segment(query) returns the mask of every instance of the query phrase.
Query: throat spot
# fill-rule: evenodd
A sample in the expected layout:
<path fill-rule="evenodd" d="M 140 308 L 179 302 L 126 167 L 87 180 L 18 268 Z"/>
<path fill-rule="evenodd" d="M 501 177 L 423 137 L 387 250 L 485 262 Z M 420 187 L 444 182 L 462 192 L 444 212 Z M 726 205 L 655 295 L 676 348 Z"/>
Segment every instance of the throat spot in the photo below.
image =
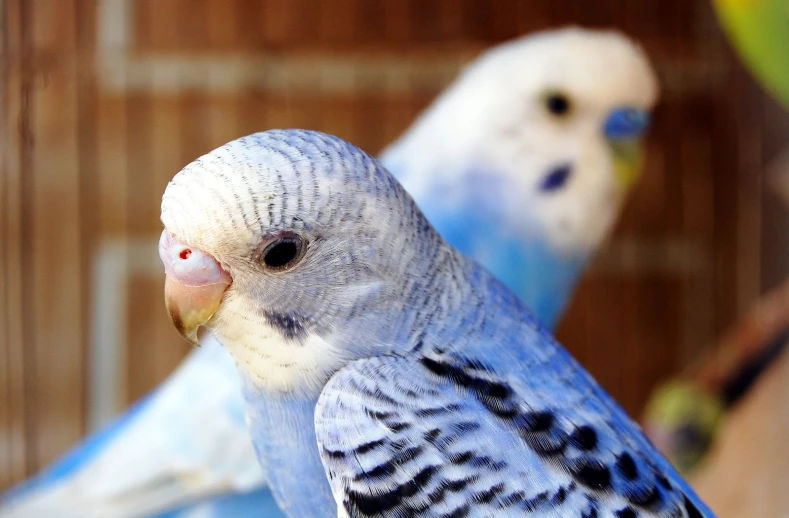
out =
<path fill-rule="evenodd" d="M 308 319 L 295 314 L 288 314 L 266 311 L 264 316 L 268 324 L 288 342 L 295 342 L 299 345 L 303 345 L 308 335 Z"/>

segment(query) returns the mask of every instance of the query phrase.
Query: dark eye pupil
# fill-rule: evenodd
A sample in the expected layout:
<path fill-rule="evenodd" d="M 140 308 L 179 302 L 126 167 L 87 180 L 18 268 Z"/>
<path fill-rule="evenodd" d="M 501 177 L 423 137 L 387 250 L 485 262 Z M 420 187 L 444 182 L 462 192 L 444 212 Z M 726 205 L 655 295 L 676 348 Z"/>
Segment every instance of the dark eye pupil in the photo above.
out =
<path fill-rule="evenodd" d="M 278 268 L 288 265 L 298 254 L 298 244 L 294 238 L 283 238 L 268 247 L 264 254 L 263 259 L 264 263 L 269 267 Z"/>
<path fill-rule="evenodd" d="M 569 111 L 570 107 L 570 103 L 568 99 L 564 96 L 559 94 L 555 94 L 548 97 L 547 102 L 547 106 L 550 112 L 556 115 L 564 115 Z"/>

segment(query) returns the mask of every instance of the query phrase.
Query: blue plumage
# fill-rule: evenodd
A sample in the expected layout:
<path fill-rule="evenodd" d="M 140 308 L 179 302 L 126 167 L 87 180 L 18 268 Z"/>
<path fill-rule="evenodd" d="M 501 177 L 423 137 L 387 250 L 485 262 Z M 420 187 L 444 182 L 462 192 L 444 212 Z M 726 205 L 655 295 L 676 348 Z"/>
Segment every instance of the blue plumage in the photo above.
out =
<path fill-rule="evenodd" d="M 544 325 L 552 328 L 556 325 L 591 254 L 592 250 L 580 250 L 561 254 L 539 235 L 521 232 L 513 220 L 500 212 L 497 207 L 499 189 L 491 185 L 491 179 L 502 178 L 506 176 L 493 174 L 485 175 L 457 175 L 467 180 L 463 183 L 474 196 L 456 202 L 446 201 L 439 193 L 431 192 L 415 198 L 425 215 L 439 233 L 458 250 L 484 265 L 520 297 Z M 475 182 L 474 177 L 489 179 Z M 395 176 L 406 177 L 393 170 Z"/>
<path fill-rule="evenodd" d="M 235 358 L 243 381 L 251 434 L 272 491 L 283 510 L 293 517 L 352 516 L 540 516 L 697 517 L 714 516 L 683 479 L 642 434 L 639 428 L 551 335 L 509 288 L 442 240 L 402 188 L 368 154 L 335 137 L 317 132 L 289 130 L 259 133 L 233 141 L 190 164 L 175 177 L 163 196 L 162 219 L 171 241 L 211 257 L 234 278 L 208 328 Z M 258 246 L 280 236 L 306 243 L 307 251 L 284 270 L 248 261 Z M 249 226 L 218 219 L 232 203 L 246 220 L 254 214 L 260 224 Z M 294 337 L 266 315 L 284 315 L 298 322 L 303 332 Z M 181 334 L 191 333 L 188 320 L 181 320 Z M 173 298 L 170 309 L 178 315 L 179 302 Z"/>

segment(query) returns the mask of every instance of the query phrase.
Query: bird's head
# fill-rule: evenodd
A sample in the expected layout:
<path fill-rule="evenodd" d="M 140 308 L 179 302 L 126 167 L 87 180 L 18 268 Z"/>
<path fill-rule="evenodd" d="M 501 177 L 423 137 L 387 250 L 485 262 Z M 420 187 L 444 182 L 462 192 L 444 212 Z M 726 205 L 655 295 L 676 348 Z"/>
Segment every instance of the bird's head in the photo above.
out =
<path fill-rule="evenodd" d="M 431 190 L 465 205 L 472 197 L 488 211 L 497 213 L 497 219 L 515 228 L 518 236 L 536 235 L 560 251 L 593 251 L 607 235 L 625 197 L 640 173 L 643 141 L 649 122 L 649 115 L 658 97 L 658 80 L 645 54 L 633 41 L 617 32 L 567 28 L 534 34 L 494 47 L 475 60 L 406 134 L 383 154 L 382 161 L 401 173 L 404 184 L 418 201 Z M 469 174 L 484 177 L 472 183 L 462 176 Z"/>
<path fill-rule="evenodd" d="M 239 138 L 190 163 L 171 180 L 162 198 L 161 219 L 165 227 L 158 248 L 166 270 L 166 304 L 173 323 L 181 335 L 196 345 L 201 327 L 212 333 L 227 346 L 244 372 L 259 385 L 281 391 L 318 387 L 342 362 L 407 339 L 399 331 L 419 326 L 401 324 L 413 316 L 409 304 L 419 305 L 420 284 L 430 277 L 427 258 L 446 248 L 400 185 L 375 160 L 351 144 L 322 133 L 294 130 L 275 130 Z"/>

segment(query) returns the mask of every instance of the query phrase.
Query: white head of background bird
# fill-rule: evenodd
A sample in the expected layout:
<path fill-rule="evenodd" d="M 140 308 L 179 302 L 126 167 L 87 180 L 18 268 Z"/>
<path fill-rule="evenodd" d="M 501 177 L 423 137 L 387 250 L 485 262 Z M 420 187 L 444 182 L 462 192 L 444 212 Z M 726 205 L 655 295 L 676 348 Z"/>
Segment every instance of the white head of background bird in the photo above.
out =
<path fill-rule="evenodd" d="M 431 297 L 441 297 L 431 303 L 440 312 L 461 301 L 429 286 L 446 267 L 435 268 L 436 262 L 452 262 L 458 258 L 429 225 L 407 193 L 375 160 L 354 146 L 335 137 L 316 132 L 274 130 L 237 139 L 190 163 L 172 179 L 163 196 L 161 218 L 165 228 L 159 245 L 166 272 L 166 300 L 172 321 L 182 335 L 196 345 L 200 326 L 205 326 L 228 348 L 244 374 L 262 388 L 278 391 L 317 391 L 336 368 L 350 360 L 412 340 L 429 322 L 417 309 Z"/>
<path fill-rule="evenodd" d="M 641 168 L 641 143 L 648 126 L 650 112 L 658 98 L 658 81 L 646 55 L 634 42 L 617 32 L 566 28 L 526 36 L 491 49 L 467 67 L 465 71 L 420 118 L 404 136 L 383 152 L 382 159 L 418 202 L 439 194 L 460 204 L 475 196 L 488 210 L 500 212 L 502 220 L 516 222 L 518 236 L 533 235 L 550 243 L 555 250 L 564 253 L 591 252 L 604 240 Z M 480 181 L 472 182 L 463 175 L 507 176 L 498 192 L 491 181 L 487 201 L 480 192 Z"/>

